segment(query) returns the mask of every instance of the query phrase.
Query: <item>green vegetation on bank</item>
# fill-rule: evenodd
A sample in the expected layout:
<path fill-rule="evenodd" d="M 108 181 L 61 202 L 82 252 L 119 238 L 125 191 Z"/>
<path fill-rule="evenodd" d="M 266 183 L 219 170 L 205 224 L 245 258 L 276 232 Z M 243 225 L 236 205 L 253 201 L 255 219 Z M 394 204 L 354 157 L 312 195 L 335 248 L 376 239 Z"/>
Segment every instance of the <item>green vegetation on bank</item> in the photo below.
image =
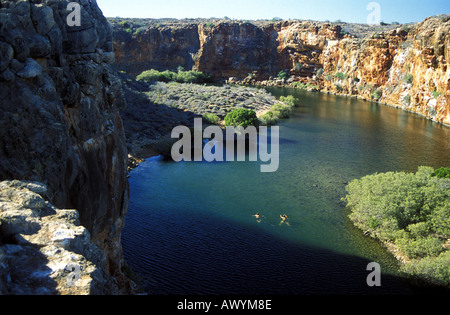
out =
<path fill-rule="evenodd" d="M 410 260 L 402 268 L 409 274 L 439 285 L 450 286 L 450 252 L 449 248 L 450 230 L 450 168 L 442 168 L 436 171 L 430 167 L 420 167 L 416 173 L 392 172 L 370 175 L 351 182 L 346 188 L 348 193 L 344 200 L 347 204 L 351 212 L 349 216 L 356 226 L 372 236 L 384 242 L 393 244 Z"/>
<path fill-rule="evenodd" d="M 154 69 L 148 70 L 143 72 L 135 78 L 139 81 L 151 82 L 158 81 L 164 82 L 193 83 L 210 83 L 212 78 L 208 75 L 201 72 L 195 71 L 185 71 L 181 68 L 176 72 L 166 70 L 162 72 Z"/>
<path fill-rule="evenodd" d="M 315 90 L 319 90 L 320 88 L 319 86 L 311 83 L 306 83 L 297 82 L 293 82 L 292 85 L 293 87 L 306 90 L 311 90 L 309 89 Z"/>
<path fill-rule="evenodd" d="M 253 110 L 257 115 L 259 120 L 259 124 L 266 125 L 274 125 L 281 119 L 288 118 L 295 106 L 299 104 L 299 100 L 292 96 L 280 97 L 279 100 L 265 90 L 251 87 L 226 85 L 220 86 L 200 84 L 193 84 L 172 82 L 168 83 L 162 82 L 156 82 L 148 80 L 148 91 L 143 94 L 154 104 L 189 112 L 202 116 L 205 121 L 210 124 L 220 124 L 228 113 L 238 108 Z M 146 82 L 147 80 L 140 79 Z"/>
<path fill-rule="evenodd" d="M 272 106 L 269 111 L 264 114 L 261 118 L 263 124 L 268 126 L 277 124 L 280 119 L 284 119 L 289 118 L 294 108 L 299 102 L 299 100 L 290 95 L 286 96 L 281 96 L 280 101 Z"/>
<path fill-rule="evenodd" d="M 248 109 L 240 108 L 232 111 L 225 117 L 225 124 L 226 126 L 235 127 L 241 126 L 244 128 L 246 128 L 250 126 L 258 127 L 260 123 L 255 111 Z"/>
<path fill-rule="evenodd" d="M 144 92 L 147 97 L 153 104 L 190 112 L 204 117 L 209 123 L 213 123 L 218 119 L 213 116 L 219 117 L 219 120 L 223 120 L 228 113 L 237 108 L 244 108 L 253 110 L 258 113 L 262 113 L 270 110 L 271 106 L 277 102 L 277 98 L 263 89 L 258 89 L 250 87 L 225 85 L 221 86 L 197 84 L 155 82 L 150 84 L 147 92 Z"/>
<path fill-rule="evenodd" d="M 217 115 L 211 113 L 203 115 L 203 120 L 207 123 L 214 125 L 219 123 L 220 121 L 220 117 L 217 116 Z"/>
<path fill-rule="evenodd" d="M 443 167 L 441 168 L 436 170 L 432 175 L 433 177 L 435 176 L 439 178 L 450 178 L 450 168 L 447 168 Z"/>

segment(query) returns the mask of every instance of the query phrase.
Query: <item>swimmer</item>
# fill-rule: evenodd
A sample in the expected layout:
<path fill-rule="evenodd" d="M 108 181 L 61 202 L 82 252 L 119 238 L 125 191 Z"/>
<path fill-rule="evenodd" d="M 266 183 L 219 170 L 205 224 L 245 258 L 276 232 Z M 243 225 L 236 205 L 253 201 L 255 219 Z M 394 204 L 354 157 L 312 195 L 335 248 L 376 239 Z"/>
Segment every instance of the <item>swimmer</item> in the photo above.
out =
<path fill-rule="evenodd" d="M 260 219 L 260 213 L 259 212 L 254 215 L 254 216 L 256 219 Z"/>
<path fill-rule="evenodd" d="M 280 215 L 281 221 L 279 225 L 282 226 L 280 225 L 287 224 L 285 225 L 290 226 L 290 223 L 287 221 L 288 217 L 285 213 L 284 215 Z"/>

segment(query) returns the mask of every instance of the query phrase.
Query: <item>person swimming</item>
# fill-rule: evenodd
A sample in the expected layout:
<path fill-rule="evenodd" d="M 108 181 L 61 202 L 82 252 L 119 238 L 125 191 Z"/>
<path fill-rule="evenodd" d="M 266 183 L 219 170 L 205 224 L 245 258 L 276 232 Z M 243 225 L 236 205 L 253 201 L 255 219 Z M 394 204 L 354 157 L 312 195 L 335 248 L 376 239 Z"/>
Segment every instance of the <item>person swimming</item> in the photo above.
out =
<path fill-rule="evenodd" d="M 259 220 L 261 217 L 260 213 L 258 211 L 254 216 L 255 218 Z"/>
<path fill-rule="evenodd" d="M 290 223 L 286 220 L 288 220 L 288 216 L 285 214 L 281 215 L 280 214 L 281 221 L 279 225 L 282 226 L 280 225 L 287 224 L 285 225 L 290 226 Z"/>

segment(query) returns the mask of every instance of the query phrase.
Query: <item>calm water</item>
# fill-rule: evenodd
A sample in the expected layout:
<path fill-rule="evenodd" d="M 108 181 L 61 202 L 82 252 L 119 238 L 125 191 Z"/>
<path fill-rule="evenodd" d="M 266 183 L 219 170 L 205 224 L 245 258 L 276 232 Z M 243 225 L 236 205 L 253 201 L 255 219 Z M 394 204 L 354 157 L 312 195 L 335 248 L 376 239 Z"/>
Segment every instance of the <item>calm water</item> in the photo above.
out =
<path fill-rule="evenodd" d="M 419 292 L 402 278 L 398 271 L 398 263 L 378 242 L 364 237 L 348 220 L 348 213 L 341 201 L 345 193 L 345 186 L 350 180 L 377 172 L 396 171 L 416 171 L 419 165 L 438 167 L 450 165 L 450 129 L 397 109 L 353 99 L 286 89 L 271 89 L 276 96 L 292 94 L 301 99 L 301 105 L 289 120 L 280 123 L 280 167 L 277 173 L 260 173 L 260 162 L 188 163 L 165 162 L 158 158 L 150 159 L 132 172 L 130 178 L 131 200 L 123 237 L 124 257 L 140 277 L 147 292 L 153 294 L 408 294 Z M 369 262 L 378 262 L 382 269 L 382 287 L 370 288 L 366 283 Z M 280 224 L 280 213 L 289 216 L 288 224 Z M 259 211 L 263 216 L 260 223 L 252 216 Z"/>

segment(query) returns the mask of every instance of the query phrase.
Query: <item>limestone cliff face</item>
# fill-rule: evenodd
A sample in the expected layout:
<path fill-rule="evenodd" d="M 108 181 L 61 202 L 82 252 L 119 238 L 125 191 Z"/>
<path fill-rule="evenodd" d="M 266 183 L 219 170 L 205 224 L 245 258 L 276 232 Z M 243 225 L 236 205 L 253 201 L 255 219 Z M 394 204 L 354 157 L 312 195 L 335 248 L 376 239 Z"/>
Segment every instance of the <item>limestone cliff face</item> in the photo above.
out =
<path fill-rule="evenodd" d="M 450 125 L 450 113 L 449 92 L 450 74 L 449 61 L 450 38 L 449 34 L 450 26 L 449 18 L 429 18 L 408 30 L 400 28 L 386 33 L 378 34 L 362 39 L 344 39 L 329 46 L 323 55 L 324 74 L 330 74 L 323 81 L 324 90 L 360 96 L 366 99 L 371 99 L 397 106 L 425 116 L 433 120 Z"/>
<path fill-rule="evenodd" d="M 368 30 L 365 36 L 345 33 L 341 26 L 315 22 L 287 21 L 272 23 L 215 22 L 166 26 L 151 25 L 143 34 L 126 34 L 118 23 L 114 23 L 115 34 L 121 34 L 128 39 L 114 42 L 118 66 L 134 75 L 151 68 L 176 69 L 179 65 L 205 72 L 220 80 L 232 77 L 239 81 L 245 79 L 245 83 L 265 84 L 267 79 L 276 77 L 280 71 L 286 71 L 291 78 L 280 85 L 289 85 L 293 82 L 310 83 L 323 91 L 358 96 L 365 99 L 383 102 L 412 111 L 438 122 L 450 124 L 449 86 L 449 16 L 444 15 L 427 19 L 421 23 L 406 27 L 392 28 L 378 33 Z M 131 55 L 126 53 L 129 46 L 133 47 Z"/>
<path fill-rule="evenodd" d="M 28 180 L 42 182 L 47 188 L 48 201 L 59 209 L 76 209 L 79 213 L 81 223 L 90 233 L 92 241 L 104 252 L 107 272 L 111 276 L 115 276 L 120 287 L 126 287 L 126 280 L 120 272 L 123 264 L 120 242 L 120 236 L 128 203 L 127 152 L 121 119 L 117 110 L 124 105 L 121 83 L 113 69 L 114 58 L 111 28 L 95 2 L 81 0 L 81 26 L 68 26 L 67 21 L 67 6 L 70 1 L 57 1 L 37 0 L 31 1 L 7 0 L 0 3 L 0 125 L 0 180 Z"/>

